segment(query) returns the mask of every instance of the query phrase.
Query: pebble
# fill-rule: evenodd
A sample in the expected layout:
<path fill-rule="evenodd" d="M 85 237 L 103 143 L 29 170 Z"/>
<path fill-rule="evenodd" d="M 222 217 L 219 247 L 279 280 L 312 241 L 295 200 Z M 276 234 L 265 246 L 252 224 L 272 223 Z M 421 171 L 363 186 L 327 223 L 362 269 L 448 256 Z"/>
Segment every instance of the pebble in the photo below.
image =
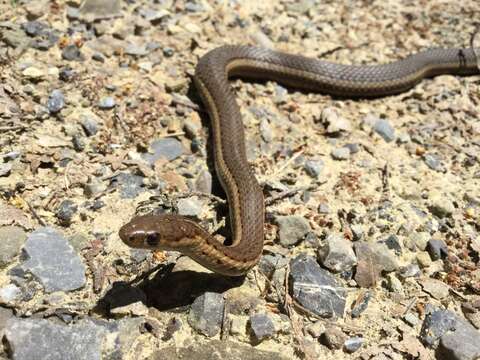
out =
<path fill-rule="evenodd" d="M 305 160 L 304 168 L 307 174 L 312 177 L 317 179 L 320 175 L 325 166 L 324 162 L 321 160 L 307 160 L 306 162 Z"/>
<path fill-rule="evenodd" d="M 347 145 L 346 143 L 344 147 L 349 149 L 350 153 L 350 154 L 354 154 L 359 152 L 360 150 L 359 144 L 355 143 L 348 143 Z"/>
<path fill-rule="evenodd" d="M 329 235 L 325 241 L 325 245 L 320 248 L 318 252 L 319 262 L 325 267 L 336 273 L 351 270 L 357 261 L 355 254 L 352 247 L 352 243 L 344 238 L 343 236 L 336 234 Z"/>
<path fill-rule="evenodd" d="M 209 292 L 205 292 L 204 294 L 196 298 L 191 307 L 188 319 L 189 324 L 198 332 L 209 337 L 212 337 L 216 335 L 220 332 L 223 316 L 224 306 L 224 299 L 222 294 Z"/>
<path fill-rule="evenodd" d="M 54 90 L 50 93 L 49 98 L 47 102 L 47 109 L 49 110 L 50 114 L 55 114 L 57 113 L 64 108 L 65 104 L 65 100 L 64 95 L 62 91 L 58 89 Z"/>
<path fill-rule="evenodd" d="M 395 251 L 396 255 L 401 255 L 402 253 L 402 247 L 399 239 L 397 235 L 393 234 L 384 240 L 383 240 L 379 242 L 385 244 L 388 248 L 394 251 Z"/>
<path fill-rule="evenodd" d="M 352 129 L 350 122 L 340 115 L 337 109 L 329 107 L 327 107 L 322 110 L 321 117 L 322 122 L 327 126 L 326 130 L 327 134 L 333 135 L 337 135 L 341 132 L 350 132 Z"/>
<path fill-rule="evenodd" d="M 0 163 L 0 177 L 7 176 L 9 176 L 11 172 L 12 168 L 12 164 L 10 163 Z"/>
<path fill-rule="evenodd" d="M 427 250 L 430 255 L 431 259 L 434 261 L 445 258 L 448 256 L 448 248 L 444 241 L 443 240 L 435 239 L 430 239 L 427 244 L 426 250 Z"/>
<path fill-rule="evenodd" d="M 296 244 L 304 238 L 307 233 L 311 231 L 311 228 L 309 223 L 305 218 L 300 216 L 293 215 L 291 216 L 276 216 L 275 221 L 279 228 L 279 241 L 282 246 L 287 247 L 291 246 Z"/>
<path fill-rule="evenodd" d="M 344 348 L 347 353 L 353 353 L 360 349 L 364 342 L 364 338 L 356 336 L 357 337 L 352 337 L 347 339 L 344 344 Z"/>
<path fill-rule="evenodd" d="M 306 331 L 314 338 L 319 338 L 325 331 L 325 325 L 323 321 L 321 320 L 320 320 L 306 327 Z"/>
<path fill-rule="evenodd" d="M 25 231 L 21 228 L 17 226 L 7 226 L 5 227 L 0 227 L 0 268 L 3 268 L 9 265 L 14 259 L 14 258 L 20 254 L 20 251 L 27 238 Z"/>
<path fill-rule="evenodd" d="M 272 337 L 275 333 L 275 327 L 273 322 L 271 318 L 266 314 L 255 314 L 250 316 L 249 322 L 252 333 L 256 341 L 259 342 L 263 341 L 264 339 Z"/>
<path fill-rule="evenodd" d="M 366 242 L 357 242 L 354 244 L 354 248 L 357 259 L 357 264 L 355 276 L 354 278 L 358 285 L 363 288 L 371 287 L 375 286 L 378 280 L 381 270 L 376 261 L 373 261 L 374 257 L 374 252 L 371 246 Z"/>
<path fill-rule="evenodd" d="M 450 287 L 441 281 L 435 279 L 427 278 L 426 278 L 419 281 L 424 291 L 430 294 L 436 299 L 441 300 L 449 296 L 450 291 Z"/>
<path fill-rule="evenodd" d="M 161 158 L 163 158 L 169 161 L 172 161 L 184 154 L 184 149 L 180 141 L 179 141 L 174 138 L 169 137 L 167 138 L 157 139 L 152 142 L 149 149 L 149 153 L 143 155 L 143 158 L 151 165 Z"/>
<path fill-rule="evenodd" d="M 249 319 L 245 316 L 238 316 L 230 314 L 229 316 L 231 325 L 230 328 L 230 334 L 233 335 L 243 337 L 247 334 L 247 328 Z"/>
<path fill-rule="evenodd" d="M 386 142 L 390 142 L 395 140 L 395 131 L 394 129 L 389 122 L 389 121 L 382 119 L 377 119 L 377 120 L 374 124 L 374 129 Z"/>
<path fill-rule="evenodd" d="M 260 122 L 260 133 L 264 141 L 268 143 L 271 142 L 272 142 L 274 135 L 273 137 L 273 132 L 269 122 L 267 119 L 263 118 Z"/>
<path fill-rule="evenodd" d="M 320 203 L 317 209 L 318 213 L 321 214 L 329 214 L 330 212 L 330 208 L 328 204 L 326 203 Z"/>
<path fill-rule="evenodd" d="M 387 283 L 387 289 L 391 292 L 397 294 L 404 295 L 404 289 L 402 284 L 400 280 L 392 273 L 390 273 L 386 275 Z"/>
<path fill-rule="evenodd" d="M 122 4 L 120 0 L 85 0 L 79 10 L 82 18 L 86 21 L 91 22 L 103 19 L 108 19 L 120 16 L 121 12 L 121 6 Z"/>
<path fill-rule="evenodd" d="M 14 284 L 9 284 L 0 288 L 0 302 L 4 304 L 10 305 L 11 304 L 15 301 L 20 299 L 22 295 L 22 292 L 20 288 Z"/>
<path fill-rule="evenodd" d="M 371 291 L 364 291 L 361 295 L 357 297 L 353 305 L 351 313 L 352 318 L 358 318 L 367 308 L 369 303 L 372 298 L 373 295 Z"/>
<path fill-rule="evenodd" d="M 445 168 L 440 159 L 437 155 L 431 154 L 425 154 L 423 158 L 427 166 L 431 169 L 440 172 L 445 172 Z"/>
<path fill-rule="evenodd" d="M 116 106 L 116 102 L 114 98 L 112 97 L 104 97 L 99 101 L 98 106 L 100 109 L 105 110 L 111 109 L 115 107 Z"/>
<path fill-rule="evenodd" d="M 323 344 L 325 344 L 328 348 L 333 350 L 337 349 L 341 349 L 344 345 L 347 338 L 346 334 L 341 331 L 338 327 L 332 326 L 328 326 L 330 327 L 327 327 L 320 340 Z"/>
<path fill-rule="evenodd" d="M 331 155 L 334 160 L 348 160 L 350 157 L 350 149 L 347 147 L 342 147 L 340 148 L 336 148 L 331 151 Z"/>
<path fill-rule="evenodd" d="M 199 200 L 200 199 L 196 196 L 192 196 L 192 197 L 180 199 L 177 204 L 178 209 L 178 213 L 181 215 L 188 216 L 194 216 L 198 217 L 201 213 L 203 209 L 203 202 Z"/>
<path fill-rule="evenodd" d="M 273 274 L 276 270 L 285 266 L 288 262 L 287 258 L 279 254 L 267 254 L 262 256 L 260 260 L 258 265 L 259 269 L 267 278 L 271 278 Z"/>
<path fill-rule="evenodd" d="M 71 222 L 73 217 L 77 211 L 79 207 L 71 200 L 67 199 L 62 201 L 59 205 L 56 210 L 56 216 L 60 221 L 60 223 L 64 226 L 68 226 Z"/>
<path fill-rule="evenodd" d="M 143 177 L 137 175 L 133 175 L 128 173 L 120 173 L 113 178 L 112 179 L 113 183 L 117 184 L 120 188 L 120 194 L 121 198 L 128 199 L 132 199 L 138 196 L 144 189 L 143 184 L 144 186 L 144 181 Z"/>
<path fill-rule="evenodd" d="M 212 185 L 213 181 L 211 173 L 207 170 L 202 170 L 199 174 L 195 182 L 195 189 L 200 192 L 208 194 L 212 194 Z"/>
<path fill-rule="evenodd" d="M 98 131 L 98 122 L 94 119 L 90 117 L 83 117 L 83 119 L 81 123 L 82 127 L 84 130 L 86 135 L 89 136 L 94 136 Z"/>
<path fill-rule="evenodd" d="M 290 265 L 290 273 L 291 289 L 293 298 L 305 308 L 319 316 L 327 318 L 336 317 L 342 317 L 345 309 L 346 297 L 346 292 L 344 288 L 340 286 L 332 275 L 326 270 L 320 267 L 314 257 L 302 254 L 291 260 Z"/>
<path fill-rule="evenodd" d="M 429 209 L 432 214 L 440 218 L 443 218 L 451 216 L 455 210 L 455 207 L 451 200 L 445 197 L 435 193 L 430 200 L 430 204 Z"/>
<path fill-rule="evenodd" d="M 29 235 L 24 247 L 24 251 L 27 258 L 20 266 L 24 271 L 31 272 L 39 281 L 43 286 L 46 292 L 50 293 L 56 291 L 69 291 L 78 289 L 84 286 L 86 281 L 85 272 L 85 267 L 78 256 L 74 251 L 68 240 L 55 230 L 48 227 L 42 227 L 33 232 Z"/>
<path fill-rule="evenodd" d="M 30 66 L 28 67 L 22 71 L 22 75 L 31 80 L 36 81 L 43 79 L 46 75 L 46 73 L 45 71 L 33 66 Z"/>
<path fill-rule="evenodd" d="M 439 348 L 438 353 L 448 354 L 448 360 L 477 360 L 480 356 L 480 348 L 478 345 L 480 342 L 480 332 L 465 320 L 454 313 L 450 311 L 441 309 L 427 309 L 427 314 L 421 328 L 420 338 L 425 345 L 434 348 Z"/>
<path fill-rule="evenodd" d="M 53 359 L 100 360 L 102 357 L 102 328 L 96 325 L 91 321 L 82 321 L 78 324 L 71 326 L 62 325 L 43 319 L 22 319 L 12 318 L 7 321 L 5 332 L 5 340 L 8 344 L 12 352 L 12 358 L 16 360 L 47 359 Z"/>
<path fill-rule="evenodd" d="M 140 301 L 136 301 L 138 302 L 131 303 L 127 305 L 117 307 L 110 309 L 110 314 L 114 315 L 115 316 L 147 316 L 149 312 L 148 308 Z"/>
<path fill-rule="evenodd" d="M 67 45 L 62 51 L 62 57 L 64 60 L 71 61 L 81 61 L 85 60 L 80 50 L 76 45 L 72 44 L 71 45 Z"/>
<path fill-rule="evenodd" d="M 358 224 L 354 224 L 350 226 L 353 236 L 353 240 L 356 241 L 362 240 L 364 235 L 364 231 L 362 225 Z"/>
<path fill-rule="evenodd" d="M 42 22 L 38 21 L 29 21 L 27 22 L 22 24 L 21 26 L 27 35 L 34 37 L 42 35 L 48 27 L 48 25 Z"/>

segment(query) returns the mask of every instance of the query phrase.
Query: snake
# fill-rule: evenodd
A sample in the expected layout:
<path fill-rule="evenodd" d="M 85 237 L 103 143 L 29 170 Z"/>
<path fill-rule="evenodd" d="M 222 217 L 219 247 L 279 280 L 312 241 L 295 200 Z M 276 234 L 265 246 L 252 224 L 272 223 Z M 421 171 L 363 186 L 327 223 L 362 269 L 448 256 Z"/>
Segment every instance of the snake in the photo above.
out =
<path fill-rule="evenodd" d="M 390 63 L 365 65 L 346 65 L 277 51 L 265 48 L 244 45 L 225 45 L 209 51 L 198 60 L 193 79 L 211 121 L 215 170 L 228 200 L 231 237 L 223 243 L 189 217 L 169 213 L 137 216 L 120 228 L 119 235 L 124 243 L 134 248 L 177 251 L 191 258 L 213 272 L 230 276 L 243 276 L 260 261 L 264 244 L 264 222 L 265 212 L 263 192 L 247 160 L 244 130 L 241 113 L 228 79 L 234 77 L 265 81 L 275 81 L 288 87 L 329 94 L 337 97 L 364 98 L 379 97 L 397 94 L 409 90 L 424 79 L 444 74 L 461 75 L 480 74 L 476 55 L 480 49 L 474 48 L 436 48 L 428 49 Z"/>

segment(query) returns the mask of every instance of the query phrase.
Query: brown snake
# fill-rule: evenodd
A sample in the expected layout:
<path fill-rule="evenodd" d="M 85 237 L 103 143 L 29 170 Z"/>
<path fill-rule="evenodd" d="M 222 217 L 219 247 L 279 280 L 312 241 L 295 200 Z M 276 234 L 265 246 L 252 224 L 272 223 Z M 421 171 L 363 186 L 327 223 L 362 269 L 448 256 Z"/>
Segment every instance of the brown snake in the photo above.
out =
<path fill-rule="evenodd" d="M 262 253 L 264 238 L 264 202 L 262 190 L 255 178 L 246 159 L 243 123 L 239 109 L 227 78 L 234 76 L 265 80 L 273 80 L 286 85 L 310 91 L 322 92 L 343 97 L 374 97 L 395 94 L 408 90 L 425 78 L 443 74 L 470 75 L 479 73 L 475 54 L 478 49 L 430 49 L 389 64 L 361 66 L 344 65 L 282 53 L 262 48 L 243 46 L 223 46 L 209 52 L 199 60 L 194 78 L 196 86 L 207 109 L 212 124 L 216 172 L 228 197 L 232 239 L 231 245 L 224 245 L 190 219 L 177 215 L 148 215 L 136 217 L 120 229 L 119 235 L 126 244 L 131 247 L 180 251 L 211 270 L 226 275 L 243 275 L 258 262 Z"/>

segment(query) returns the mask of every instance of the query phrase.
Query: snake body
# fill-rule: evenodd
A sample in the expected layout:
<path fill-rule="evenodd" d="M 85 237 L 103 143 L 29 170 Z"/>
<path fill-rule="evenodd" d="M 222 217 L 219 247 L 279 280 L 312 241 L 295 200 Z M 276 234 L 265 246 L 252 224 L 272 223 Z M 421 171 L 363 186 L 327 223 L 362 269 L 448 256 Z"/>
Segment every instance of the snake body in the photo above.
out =
<path fill-rule="evenodd" d="M 239 107 L 228 81 L 229 77 L 236 76 L 254 79 L 273 80 L 288 86 L 345 97 L 375 97 L 395 94 L 408 90 L 425 78 L 443 74 L 470 75 L 479 73 L 475 50 L 467 48 L 431 49 L 412 55 L 402 60 L 383 65 L 343 65 L 279 52 L 267 49 L 247 46 L 224 46 L 210 51 L 199 60 L 194 78 L 195 83 L 208 112 L 212 125 L 216 171 L 228 198 L 232 240 L 230 245 L 222 244 L 195 222 L 179 215 L 149 215 L 136 217 L 120 229 L 119 235 L 126 244 L 138 248 L 173 250 L 180 251 L 211 270 L 221 274 L 237 276 L 244 274 L 258 262 L 262 253 L 264 238 L 264 204 L 263 193 L 247 161 L 245 147 L 243 124 Z"/>

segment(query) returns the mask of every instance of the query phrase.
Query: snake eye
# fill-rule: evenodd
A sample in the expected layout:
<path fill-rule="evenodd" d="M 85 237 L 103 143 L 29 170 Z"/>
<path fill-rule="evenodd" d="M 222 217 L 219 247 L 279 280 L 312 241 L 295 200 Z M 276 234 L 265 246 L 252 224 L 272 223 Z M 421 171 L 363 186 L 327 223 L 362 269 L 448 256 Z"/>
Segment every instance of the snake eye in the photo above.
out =
<path fill-rule="evenodd" d="M 154 246 L 158 245 L 159 241 L 159 234 L 155 232 L 151 233 L 148 233 L 145 239 L 145 243 L 149 246 Z"/>

